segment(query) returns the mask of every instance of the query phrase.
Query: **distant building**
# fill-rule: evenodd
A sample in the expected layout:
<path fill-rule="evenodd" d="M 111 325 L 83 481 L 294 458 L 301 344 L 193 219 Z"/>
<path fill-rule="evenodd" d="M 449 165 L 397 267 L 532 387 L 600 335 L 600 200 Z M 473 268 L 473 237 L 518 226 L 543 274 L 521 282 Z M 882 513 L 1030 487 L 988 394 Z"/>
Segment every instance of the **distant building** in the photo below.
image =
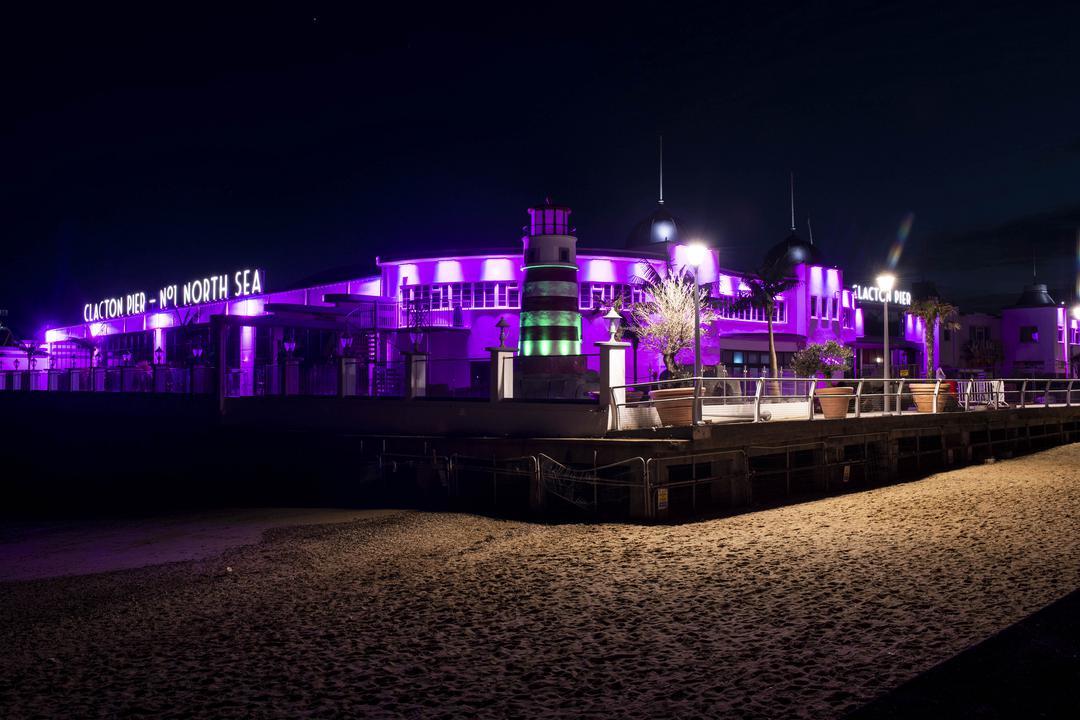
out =
<path fill-rule="evenodd" d="M 1046 285 L 1037 283 L 1026 286 L 1014 306 L 1002 310 L 1001 327 L 1004 352 L 1003 373 L 1010 377 L 1063 377 L 1070 374 L 1069 354 L 1080 345 L 1080 332 L 1077 321 L 1069 316 L 1068 309 L 1054 300 L 1049 293 Z"/>
<path fill-rule="evenodd" d="M 964 374 L 985 374 L 989 376 L 1001 376 L 1004 358 L 1004 349 L 1001 332 L 1001 318 L 987 313 L 961 313 L 957 319 L 961 328 L 954 330 L 944 329 L 941 333 L 939 360 L 940 366 L 948 371 L 954 370 Z"/>

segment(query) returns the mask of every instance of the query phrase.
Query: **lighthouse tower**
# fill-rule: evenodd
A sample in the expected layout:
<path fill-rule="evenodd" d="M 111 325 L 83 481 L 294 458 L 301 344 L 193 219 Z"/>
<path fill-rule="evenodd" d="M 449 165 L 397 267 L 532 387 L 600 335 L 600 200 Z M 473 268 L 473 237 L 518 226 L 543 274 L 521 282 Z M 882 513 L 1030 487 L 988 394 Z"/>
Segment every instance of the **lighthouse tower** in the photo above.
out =
<path fill-rule="evenodd" d="M 579 355 L 581 344 L 581 320 L 579 310 L 576 252 L 577 240 L 569 224 L 570 208 L 551 204 L 550 198 L 544 205 L 528 209 L 530 220 L 524 239 L 524 280 L 521 298 L 520 329 L 520 349 L 523 356 L 556 356 Z"/>

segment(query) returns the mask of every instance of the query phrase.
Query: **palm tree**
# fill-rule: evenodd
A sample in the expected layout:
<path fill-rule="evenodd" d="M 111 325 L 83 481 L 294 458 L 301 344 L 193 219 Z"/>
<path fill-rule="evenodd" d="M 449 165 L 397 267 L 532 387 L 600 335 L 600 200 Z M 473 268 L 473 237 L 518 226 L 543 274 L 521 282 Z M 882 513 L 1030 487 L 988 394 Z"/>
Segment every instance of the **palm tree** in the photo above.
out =
<path fill-rule="evenodd" d="M 915 303 L 911 307 L 909 313 L 923 320 L 923 327 L 926 361 L 925 378 L 929 380 L 934 379 L 934 372 L 933 361 L 935 349 L 935 329 L 939 326 L 944 329 L 959 330 L 960 324 L 955 320 L 959 312 L 957 307 L 946 302 L 935 296 L 931 296 Z"/>
<path fill-rule="evenodd" d="M 767 320 L 767 325 L 771 374 L 773 378 L 779 377 L 779 369 L 774 336 L 773 319 L 777 304 L 777 297 L 799 285 L 799 280 L 793 277 L 785 276 L 774 268 L 764 268 L 742 278 L 742 282 L 747 288 L 742 295 L 732 302 L 729 307 L 733 312 L 749 308 L 761 309 Z M 772 394 L 779 394 L 778 384 L 773 382 Z"/>
<path fill-rule="evenodd" d="M 698 294 L 700 313 L 700 324 L 704 326 L 714 321 L 716 316 L 708 302 L 710 293 L 708 286 L 697 286 L 693 272 L 685 268 L 676 268 L 669 262 L 663 274 L 646 262 L 644 276 L 637 278 L 637 282 L 644 288 L 646 300 L 631 305 L 629 321 L 630 331 L 635 333 L 645 347 L 660 354 L 670 376 L 674 378 L 683 375 L 676 363 L 676 356 L 680 351 L 692 346 L 694 340 L 695 310 L 694 295 Z"/>

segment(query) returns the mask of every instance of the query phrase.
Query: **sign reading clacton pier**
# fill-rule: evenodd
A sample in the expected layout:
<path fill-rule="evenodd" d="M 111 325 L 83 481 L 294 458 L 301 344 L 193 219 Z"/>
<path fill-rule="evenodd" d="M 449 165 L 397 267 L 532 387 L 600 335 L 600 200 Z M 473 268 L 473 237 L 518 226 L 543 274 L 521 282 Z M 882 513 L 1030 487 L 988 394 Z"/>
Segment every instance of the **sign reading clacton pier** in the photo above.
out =
<path fill-rule="evenodd" d="M 145 292 L 136 292 L 106 298 L 98 302 L 84 305 L 84 322 L 92 322 L 143 313 L 149 310 L 165 310 L 259 294 L 263 293 L 264 273 L 261 269 L 243 269 L 231 274 L 215 275 L 197 279 L 181 284 L 166 285 L 158 290 L 157 297 L 148 298 Z"/>
<path fill-rule="evenodd" d="M 865 286 L 857 284 L 852 284 L 852 292 L 857 300 L 865 302 L 886 302 L 897 305 L 908 306 L 912 305 L 912 297 L 910 291 L 895 290 L 884 292 L 879 288 L 875 286 Z"/>

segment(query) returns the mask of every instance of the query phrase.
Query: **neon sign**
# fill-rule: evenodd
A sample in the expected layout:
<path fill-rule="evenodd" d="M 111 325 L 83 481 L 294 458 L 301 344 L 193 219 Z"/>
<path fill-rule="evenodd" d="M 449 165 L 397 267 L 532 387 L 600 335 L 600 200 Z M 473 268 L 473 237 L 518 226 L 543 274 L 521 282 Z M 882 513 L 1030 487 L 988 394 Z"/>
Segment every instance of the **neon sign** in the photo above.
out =
<path fill-rule="evenodd" d="M 105 298 L 95 303 L 84 304 L 83 317 L 85 322 L 94 322 L 144 313 L 149 305 L 158 310 L 172 309 L 254 295 L 262 294 L 265 274 L 261 269 L 244 269 L 234 272 L 231 277 L 227 274 L 214 275 L 189 281 L 183 284 L 166 285 L 159 289 L 156 297 L 147 297 L 147 293 L 142 291 Z"/>
<path fill-rule="evenodd" d="M 905 306 L 910 306 L 912 302 L 911 292 L 898 290 L 883 291 L 879 288 L 875 286 L 865 286 L 857 284 L 852 284 L 852 294 L 860 301 L 887 303 Z"/>

